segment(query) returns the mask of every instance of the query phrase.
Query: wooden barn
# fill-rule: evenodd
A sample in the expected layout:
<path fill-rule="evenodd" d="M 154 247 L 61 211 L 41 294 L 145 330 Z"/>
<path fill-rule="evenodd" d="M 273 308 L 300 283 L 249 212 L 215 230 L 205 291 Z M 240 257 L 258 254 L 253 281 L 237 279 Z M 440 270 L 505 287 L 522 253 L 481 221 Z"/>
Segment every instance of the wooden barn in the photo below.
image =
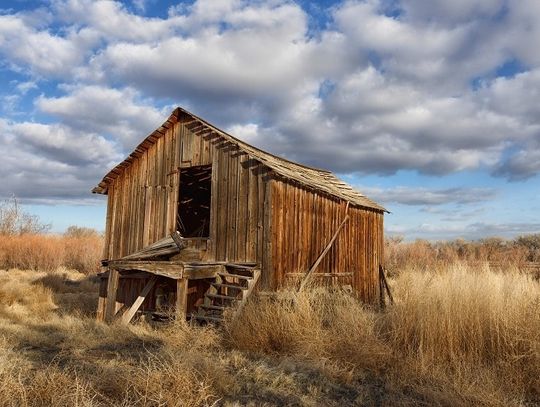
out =
<path fill-rule="evenodd" d="M 155 318 L 177 316 L 218 322 L 228 307 L 240 308 L 253 290 L 272 291 L 288 284 L 312 281 L 349 287 L 365 302 L 375 304 L 379 302 L 381 291 L 379 269 L 383 260 L 383 217 L 385 209 L 338 179 L 330 172 L 298 164 L 260 150 L 237 139 L 182 108 L 176 108 L 164 124 L 148 136 L 129 156 L 106 175 L 93 192 L 108 195 L 104 257 L 97 319 L 111 321 L 119 318 L 126 324 L 139 312 Z"/>

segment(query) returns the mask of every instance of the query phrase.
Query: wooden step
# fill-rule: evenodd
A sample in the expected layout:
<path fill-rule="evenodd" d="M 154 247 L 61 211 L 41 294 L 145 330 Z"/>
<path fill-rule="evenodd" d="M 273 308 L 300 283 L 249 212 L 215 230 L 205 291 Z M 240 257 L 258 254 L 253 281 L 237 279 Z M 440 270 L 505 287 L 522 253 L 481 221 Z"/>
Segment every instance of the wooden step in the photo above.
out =
<path fill-rule="evenodd" d="M 204 295 L 206 304 L 198 305 L 199 313 L 192 316 L 194 320 L 219 323 L 223 322 L 223 313 L 229 309 L 234 311 L 233 319 L 242 309 L 260 277 L 260 269 L 242 266 L 238 268 L 238 272 L 243 274 L 236 274 L 223 271 L 217 273 L 221 278 L 221 282 L 210 282 L 211 286 Z M 233 295 L 227 295 L 212 293 L 212 291 L 219 290 L 223 288 L 239 290 Z M 225 280 L 228 278 L 242 280 L 237 282 Z M 245 286 L 241 285 L 244 280 L 248 283 Z M 243 275 L 249 272 L 252 275 Z M 234 269 L 234 265 L 229 268 Z"/>
<path fill-rule="evenodd" d="M 223 322 L 223 318 L 213 317 L 214 316 L 200 315 L 193 315 L 193 319 L 194 318 L 198 320 L 202 320 L 216 322 Z"/>
<path fill-rule="evenodd" d="M 238 279 L 252 280 L 253 278 L 252 276 L 248 276 L 236 274 L 233 274 L 225 272 L 218 272 L 217 274 L 223 277 L 237 278 Z"/>
<path fill-rule="evenodd" d="M 248 287 L 231 284 L 218 283 L 212 282 L 211 285 L 217 287 L 221 287 L 232 288 L 242 290 L 247 290 L 248 288 Z"/>
<path fill-rule="evenodd" d="M 242 265 L 238 264 L 229 263 L 224 265 L 227 268 L 231 268 L 241 270 L 245 270 L 250 271 L 255 269 L 255 266 Z"/>
<path fill-rule="evenodd" d="M 226 300 L 236 301 L 240 300 L 239 298 L 235 297 L 218 294 L 212 294 L 208 293 L 204 296 L 211 298 L 228 299 Z"/>
<path fill-rule="evenodd" d="M 224 311 L 227 307 L 223 306 L 220 306 L 211 304 L 209 305 L 202 304 L 198 306 L 200 307 L 198 308 L 202 308 L 212 310 Z"/>

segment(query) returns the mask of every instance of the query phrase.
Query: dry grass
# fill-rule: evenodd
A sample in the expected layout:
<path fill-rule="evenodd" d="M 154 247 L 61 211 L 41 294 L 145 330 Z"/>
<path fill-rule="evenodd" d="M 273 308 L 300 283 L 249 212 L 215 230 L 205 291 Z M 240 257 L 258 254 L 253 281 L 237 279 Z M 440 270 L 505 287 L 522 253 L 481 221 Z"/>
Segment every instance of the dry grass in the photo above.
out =
<path fill-rule="evenodd" d="M 391 282 L 397 302 L 384 312 L 367 309 L 347 294 L 316 289 L 300 294 L 282 292 L 273 298 L 258 298 L 251 302 L 238 320 L 228 322 L 222 330 L 177 323 L 159 329 L 142 322 L 127 328 L 94 322 L 92 312 L 98 287 L 92 278 L 68 269 L 52 273 L 11 270 L 0 272 L 0 405 L 15 406 L 77 405 L 88 406 L 303 405 L 410 406 L 414 405 L 469 406 L 537 405 L 540 401 L 540 284 L 529 277 L 518 273 L 497 273 L 486 270 L 469 270 L 456 266 L 439 273 L 404 272 Z"/>
<path fill-rule="evenodd" d="M 456 265 L 441 273 L 431 274 L 416 272 L 402 273 L 392 284 L 395 288 L 396 304 L 382 313 L 368 310 L 345 294 L 316 290 L 303 294 L 282 294 L 276 299 L 261 299 L 248 308 L 241 319 L 228 327 L 230 346 L 250 352 L 301 357 L 314 361 L 329 361 L 346 367 L 355 374 L 366 371 L 383 381 L 387 392 L 397 391 L 399 397 L 387 401 L 393 405 L 423 404 L 428 405 L 517 405 L 534 400 L 540 403 L 540 285 L 528 276 L 516 273 L 496 273 L 488 270 L 474 271 Z M 413 400 L 407 396 L 408 391 L 413 393 Z"/>
<path fill-rule="evenodd" d="M 494 400 L 514 404 L 528 400 L 540 401 L 540 285 L 529 276 L 518 273 L 495 273 L 487 269 L 472 271 L 462 266 L 454 265 L 444 272 L 435 274 L 419 273 L 403 273 L 395 283 L 396 295 L 399 300 L 383 317 L 383 336 L 400 354 L 414 361 L 415 368 L 423 372 L 440 371 L 457 385 L 461 394 L 465 394 L 469 388 L 489 400 L 488 395 Z"/>

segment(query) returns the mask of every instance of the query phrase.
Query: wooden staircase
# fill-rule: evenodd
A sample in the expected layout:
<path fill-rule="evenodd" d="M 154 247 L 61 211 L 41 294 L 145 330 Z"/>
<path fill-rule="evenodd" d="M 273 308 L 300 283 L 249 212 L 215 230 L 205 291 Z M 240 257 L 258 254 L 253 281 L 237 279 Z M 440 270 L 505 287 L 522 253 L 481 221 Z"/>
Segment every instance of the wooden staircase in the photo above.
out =
<path fill-rule="evenodd" d="M 219 323 L 223 321 L 225 311 L 230 309 L 238 314 L 245 305 L 257 282 L 260 276 L 260 269 L 255 267 L 232 264 L 225 264 L 225 271 L 220 272 L 204 295 L 204 300 L 202 304 L 198 306 L 197 312 L 192 315 L 192 320 L 209 323 Z"/>

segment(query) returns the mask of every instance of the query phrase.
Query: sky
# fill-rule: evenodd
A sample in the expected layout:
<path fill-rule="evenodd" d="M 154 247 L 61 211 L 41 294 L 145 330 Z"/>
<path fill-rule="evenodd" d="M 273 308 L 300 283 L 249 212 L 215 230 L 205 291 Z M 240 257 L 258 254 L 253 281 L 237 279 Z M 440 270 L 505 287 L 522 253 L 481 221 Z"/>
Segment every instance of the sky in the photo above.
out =
<path fill-rule="evenodd" d="M 18 197 L 28 211 L 51 223 L 54 233 L 74 224 L 104 230 L 105 197 L 89 193 L 102 176 L 166 119 L 175 106 L 181 106 L 252 145 L 299 162 L 331 170 L 369 197 L 383 204 L 391 213 L 385 217 L 386 234 L 434 240 L 496 236 L 511 238 L 517 235 L 540 232 L 540 2 L 536 0 L 452 0 L 281 1 L 205 0 L 175 2 L 152 0 L 113 1 L 85 0 L 3 0 L 0 4 L 0 168 L 0 198 Z"/>

